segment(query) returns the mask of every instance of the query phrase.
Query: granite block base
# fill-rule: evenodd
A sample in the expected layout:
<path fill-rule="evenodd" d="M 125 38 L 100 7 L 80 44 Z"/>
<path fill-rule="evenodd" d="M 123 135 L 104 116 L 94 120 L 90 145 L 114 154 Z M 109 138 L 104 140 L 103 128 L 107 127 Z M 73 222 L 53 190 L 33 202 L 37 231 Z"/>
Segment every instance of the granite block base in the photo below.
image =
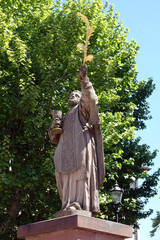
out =
<path fill-rule="evenodd" d="M 18 227 L 17 237 L 21 239 L 30 240 L 123 240 L 132 237 L 132 227 L 122 224 L 104 220 L 94 218 L 80 215 L 72 215 L 70 216 L 62 217 L 50 220 L 39 222 L 34 223 Z"/>

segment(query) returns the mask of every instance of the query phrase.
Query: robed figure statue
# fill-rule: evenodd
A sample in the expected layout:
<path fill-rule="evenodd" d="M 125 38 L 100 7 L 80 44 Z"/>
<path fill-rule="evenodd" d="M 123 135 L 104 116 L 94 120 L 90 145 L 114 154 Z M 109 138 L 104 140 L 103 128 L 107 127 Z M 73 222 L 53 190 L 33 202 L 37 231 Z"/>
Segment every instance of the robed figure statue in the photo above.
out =
<path fill-rule="evenodd" d="M 93 215 L 99 214 L 100 210 L 99 205 L 99 198 L 98 189 L 103 183 L 105 174 L 102 136 L 100 128 L 100 123 L 97 105 L 98 103 L 98 99 L 93 87 L 87 75 L 87 65 L 85 64 L 80 68 L 79 75 L 79 79 L 81 83 L 81 92 L 77 90 L 71 93 L 68 101 L 70 108 L 66 115 L 61 118 L 61 116 L 53 116 L 53 122 L 49 130 L 49 136 L 52 143 L 57 145 L 57 147 L 54 155 L 55 173 L 57 185 L 61 201 L 62 201 L 62 207 L 61 212 L 69 212 L 69 210 L 83 210 L 89 212 Z M 57 122 L 59 126 L 57 129 Z"/>

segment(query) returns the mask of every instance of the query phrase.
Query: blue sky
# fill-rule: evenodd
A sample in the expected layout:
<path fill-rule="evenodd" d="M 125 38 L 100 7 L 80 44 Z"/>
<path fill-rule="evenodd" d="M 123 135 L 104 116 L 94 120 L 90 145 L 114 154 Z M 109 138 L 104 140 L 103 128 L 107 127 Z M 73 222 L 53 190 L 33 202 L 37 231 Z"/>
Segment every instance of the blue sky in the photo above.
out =
<path fill-rule="evenodd" d="M 160 0 L 108 0 L 115 5 L 115 11 L 120 13 L 119 19 L 123 21 L 123 25 L 131 30 L 128 36 L 128 40 L 135 39 L 140 46 L 139 54 L 136 59 L 136 62 L 138 74 L 138 80 L 141 80 L 145 78 L 153 78 L 154 82 L 156 85 L 156 89 L 152 95 L 148 100 L 152 117 L 152 119 L 145 122 L 147 126 L 146 130 L 140 131 L 136 135 L 142 137 L 141 143 L 145 143 L 150 146 L 151 150 L 158 149 L 160 152 L 160 129 L 159 125 L 160 121 L 160 61 Z M 160 230 L 151 238 L 149 233 L 152 228 L 152 223 L 151 218 L 154 218 L 156 211 L 160 211 L 160 183 L 158 193 L 155 197 L 150 199 L 149 203 L 146 205 L 145 210 L 147 210 L 151 208 L 154 209 L 154 213 L 146 219 L 140 221 L 140 240 L 160 240 Z M 152 168 L 151 173 L 157 170 L 160 165 L 159 163 L 160 159 L 160 154 L 159 152 L 155 160 L 155 164 Z"/>

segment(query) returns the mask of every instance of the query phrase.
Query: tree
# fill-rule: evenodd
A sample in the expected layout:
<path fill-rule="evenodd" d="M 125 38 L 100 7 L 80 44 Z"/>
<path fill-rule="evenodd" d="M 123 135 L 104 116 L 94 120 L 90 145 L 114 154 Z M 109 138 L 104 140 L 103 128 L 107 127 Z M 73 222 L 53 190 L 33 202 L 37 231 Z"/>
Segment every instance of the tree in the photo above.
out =
<path fill-rule="evenodd" d="M 85 40 L 86 27 L 77 15 L 77 11 L 85 14 L 92 24 L 96 26 L 95 33 L 90 39 L 90 44 L 87 51 L 94 55 L 94 60 L 88 64 L 88 74 L 93 84 L 99 99 L 99 107 L 104 143 L 106 174 L 106 181 L 100 191 L 100 199 L 102 212 L 100 217 L 105 219 L 114 220 L 114 213 L 109 192 L 116 179 L 125 192 L 120 217 L 121 223 L 134 224 L 136 220 L 148 216 L 153 210 L 144 213 L 143 209 L 148 199 L 156 194 L 156 188 L 160 170 L 156 171 L 153 175 L 149 176 L 146 171 L 142 171 L 143 166 L 152 166 L 157 151 L 151 152 L 146 144 L 141 145 L 135 135 L 136 130 L 145 128 L 144 120 L 150 119 L 147 99 L 152 93 L 155 87 L 151 79 L 138 82 L 135 78 L 137 74 L 135 60 L 139 48 L 135 41 L 127 41 L 127 30 L 118 19 L 118 13 L 114 14 L 113 6 L 106 2 L 103 8 L 101 0 L 75 1 L 68 0 L 62 4 L 58 1 L 31 0 L 27 1 L 5 1 L 0 0 L 1 22 L 0 64 L 1 68 L 0 75 L 0 104 L 1 108 L 0 117 L 0 125 L 1 129 L 0 136 L 1 145 L 0 150 L 1 159 L 0 166 L 0 194 L 1 198 L 0 209 L 0 233 L 3 239 L 16 239 L 16 226 L 50 218 L 59 210 L 61 205 L 56 187 L 54 174 L 53 155 L 55 149 L 51 146 L 47 133 L 51 120 L 51 109 L 60 109 L 65 113 L 68 109 L 68 96 L 71 91 L 80 88 L 77 76 L 79 67 L 81 66 L 83 57 L 81 52 L 76 49 L 76 44 Z M 142 186 L 137 189 L 131 189 L 129 184 L 140 178 L 144 179 Z"/>
<path fill-rule="evenodd" d="M 153 220 L 152 218 L 152 228 L 153 228 L 151 232 L 150 233 L 151 237 L 153 237 L 155 235 L 156 231 L 160 229 L 160 212 L 158 211 L 156 212 L 156 216 Z"/>

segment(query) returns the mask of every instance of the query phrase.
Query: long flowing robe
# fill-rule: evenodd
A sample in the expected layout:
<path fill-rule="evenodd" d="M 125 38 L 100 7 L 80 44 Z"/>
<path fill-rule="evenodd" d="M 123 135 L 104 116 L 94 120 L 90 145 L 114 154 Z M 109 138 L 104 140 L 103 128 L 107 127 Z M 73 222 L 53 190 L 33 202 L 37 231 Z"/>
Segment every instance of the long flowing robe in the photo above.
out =
<path fill-rule="evenodd" d="M 58 145 L 55 152 L 54 159 L 56 180 L 59 193 L 62 203 L 62 211 L 73 205 L 79 204 L 82 210 L 91 211 L 94 215 L 100 212 L 99 206 L 98 187 L 103 184 L 105 172 L 104 168 L 103 147 L 97 105 L 97 97 L 91 83 L 86 76 L 81 82 L 82 96 L 79 104 L 72 108 L 64 117 L 62 123 L 63 133 L 60 135 Z M 56 138 L 52 138 L 52 143 L 55 143 Z"/>

